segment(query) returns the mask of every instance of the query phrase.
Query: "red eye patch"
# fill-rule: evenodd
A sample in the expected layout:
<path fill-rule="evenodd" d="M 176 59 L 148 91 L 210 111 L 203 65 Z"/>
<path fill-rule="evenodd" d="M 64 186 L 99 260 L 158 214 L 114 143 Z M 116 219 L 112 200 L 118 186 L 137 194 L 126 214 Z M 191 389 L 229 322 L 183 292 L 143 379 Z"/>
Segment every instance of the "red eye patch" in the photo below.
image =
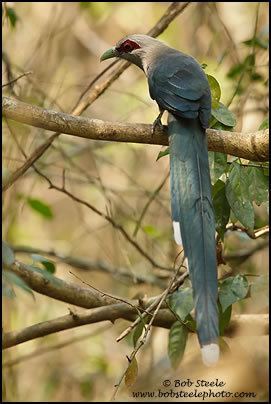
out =
<path fill-rule="evenodd" d="M 137 43 L 133 41 L 128 39 L 129 40 L 125 40 L 116 50 L 122 53 L 128 53 L 135 49 L 141 48 L 140 47 Z"/>

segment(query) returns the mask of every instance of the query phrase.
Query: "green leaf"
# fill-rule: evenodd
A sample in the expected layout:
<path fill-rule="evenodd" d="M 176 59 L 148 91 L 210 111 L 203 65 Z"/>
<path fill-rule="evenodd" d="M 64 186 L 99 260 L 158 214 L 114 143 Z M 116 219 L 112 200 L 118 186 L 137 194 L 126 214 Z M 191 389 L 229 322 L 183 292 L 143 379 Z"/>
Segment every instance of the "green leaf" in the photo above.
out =
<path fill-rule="evenodd" d="M 234 277 L 230 277 L 221 282 L 218 295 L 222 310 L 223 313 L 229 306 L 238 301 L 245 298 L 248 292 L 249 286 L 248 282 L 246 277 L 238 274 Z"/>
<path fill-rule="evenodd" d="M 170 329 L 168 341 L 168 355 L 170 359 L 171 365 L 174 369 L 176 369 L 180 363 L 183 357 L 187 341 L 188 333 L 188 331 L 186 327 L 182 325 L 179 321 L 175 321 L 177 322 L 174 322 Z"/>
<path fill-rule="evenodd" d="M 232 311 L 232 305 L 228 306 L 224 312 L 223 311 L 220 302 L 218 302 L 219 314 L 219 331 L 221 336 L 224 335 L 225 331 L 228 326 L 230 322 Z"/>
<path fill-rule="evenodd" d="M 7 16 L 9 20 L 12 27 L 13 28 L 15 28 L 18 18 L 18 17 L 14 9 L 10 7 L 7 7 Z"/>
<path fill-rule="evenodd" d="M 227 77 L 232 79 L 236 78 L 236 76 L 240 75 L 244 69 L 244 64 L 242 63 L 238 63 L 231 67 L 232 68 L 228 71 L 227 76 Z"/>
<path fill-rule="evenodd" d="M 15 261 L 15 256 L 13 251 L 11 248 L 6 242 L 2 241 L 2 262 L 3 264 L 8 266 L 12 265 Z"/>
<path fill-rule="evenodd" d="M 246 57 L 242 63 L 239 63 L 235 65 L 231 68 L 227 74 L 227 77 L 233 79 L 237 77 L 239 75 L 244 72 L 249 72 L 251 71 L 251 67 L 255 65 L 255 55 L 253 54 L 251 54 L 247 56 Z"/>
<path fill-rule="evenodd" d="M 250 79 L 253 81 L 264 81 L 264 77 L 260 74 L 256 72 L 252 72 L 250 75 Z"/>
<path fill-rule="evenodd" d="M 221 89 L 219 84 L 217 80 L 213 76 L 206 74 L 208 80 L 211 92 L 212 102 L 212 108 L 216 108 L 219 106 L 219 102 L 221 97 Z"/>
<path fill-rule="evenodd" d="M 38 213 L 43 217 L 47 219 L 52 219 L 53 217 L 53 213 L 51 207 L 47 204 L 40 200 L 35 198 L 30 198 L 30 197 L 26 199 L 27 203 L 32 209 Z"/>
<path fill-rule="evenodd" d="M 137 362 L 136 357 L 134 357 L 131 362 L 130 362 L 125 374 L 125 386 L 129 388 L 133 386 L 136 381 L 138 374 L 138 366 Z"/>
<path fill-rule="evenodd" d="M 31 256 L 32 258 L 35 262 L 39 262 L 44 266 L 47 271 L 53 274 L 54 272 L 55 274 L 55 266 L 53 262 L 54 261 L 49 260 L 46 258 L 40 255 L 36 254 L 32 254 Z"/>
<path fill-rule="evenodd" d="M 226 172 L 228 168 L 227 161 L 227 155 L 223 153 L 217 152 L 208 152 L 209 160 L 211 180 L 213 184 L 219 179 L 222 174 Z"/>
<path fill-rule="evenodd" d="M 133 340 L 134 348 L 136 345 L 138 340 L 141 336 L 145 326 L 145 320 L 143 319 L 141 319 L 140 323 L 137 325 L 133 332 Z"/>
<path fill-rule="evenodd" d="M 224 239 L 224 235 L 226 231 L 226 226 L 228 223 L 230 215 L 230 206 L 226 197 L 225 184 L 223 181 L 219 180 L 213 185 L 212 190 L 212 196 L 215 213 L 216 227 L 216 229 L 219 235 L 222 240 Z"/>
<path fill-rule="evenodd" d="M 252 202 L 249 199 L 249 185 L 247 176 L 244 175 L 242 168 L 237 162 L 232 162 L 229 173 L 229 177 L 226 183 L 226 196 L 230 206 L 237 220 L 239 220 L 246 228 L 250 229 L 254 229 L 254 211 Z"/>
<path fill-rule="evenodd" d="M 154 239 L 161 237 L 161 233 L 158 229 L 151 225 L 145 225 L 147 226 L 142 226 L 142 230 L 149 236 Z"/>
<path fill-rule="evenodd" d="M 212 107 L 212 116 L 218 121 L 227 126 L 234 127 L 236 124 L 236 119 L 232 112 L 223 104 L 220 102 L 218 102 L 218 106 L 215 108 Z"/>
<path fill-rule="evenodd" d="M 264 130 L 268 128 L 269 126 L 269 122 L 268 118 L 265 118 L 259 127 L 258 130 Z"/>
<path fill-rule="evenodd" d="M 192 289 L 187 287 L 179 290 L 173 293 L 169 298 L 169 304 L 171 308 L 180 318 L 180 319 L 184 321 L 189 313 L 191 312 L 194 306 L 193 298 Z"/>
<path fill-rule="evenodd" d="M 42 269 L 33 265 L 26 265 L 25 263 L 25 266 L 28 270 L 33 271 L 38 273 L 45 279 L 55 285 L 58 285 L 62 283 L 62 282 L 59 278 L 55 277 L 52 273 L 47 271 L 47 270 Z"/>
<path fill-rule="evenodd" d="M 217 121 L 213 116 L 211 119 L 210 126 L 210 128 L 216 129 L 218 130 L 233 131 L 234 128 L 230 126 L 227 126 L 223 124 L 222 123 Z"/>
<path fill-rule="evenodd" d="M 34 299 L 34 295 L 32 289 L 25 283 L 26 282 L 14 273 L 10 271 L 5 270 L 4 272 L 3 270 L 3 277 L 5 281 L 13 285 L 18 287 L 31 294 Z"/>
<path fill-rule="evenodd" d="M 244 170 L 246 177 L 247 175 L 248 191 L 248 197 L 250 201 L 255 201 L 256 204 L 259 205 L 262 203 L 267 201 L 268 199 L 269 183 L 268 178 L 264 173 L 263 169 L 259 167 L 260 168 L 248 165 Z"/>
<path fill-rule="evenodd" d="M 169 155 L 169 147 L 168 147 L 164 150 L 159 152 L 157 157 L 156 160 L 157 161 L 161 158 L 167 155 Z"/>
<path fill-rule="evenodd" d="M 252 47 L 257 47 L 263 49 L 268 49 L 268 40 L 266 40 L 256 37 L 254 37 L 250 39 L 243 42 L 241 43 L 246 44 L 244 45 L 254 48 Z"/>
<path fill-rule="evenodd" d="M 188 330 L 192 332 L 196 332 L 197 327 L 196 326 L 196 322 L 193 317 L 189 314 L 188 314 L 185 319 L 184 324 L 184 325 Z"/>

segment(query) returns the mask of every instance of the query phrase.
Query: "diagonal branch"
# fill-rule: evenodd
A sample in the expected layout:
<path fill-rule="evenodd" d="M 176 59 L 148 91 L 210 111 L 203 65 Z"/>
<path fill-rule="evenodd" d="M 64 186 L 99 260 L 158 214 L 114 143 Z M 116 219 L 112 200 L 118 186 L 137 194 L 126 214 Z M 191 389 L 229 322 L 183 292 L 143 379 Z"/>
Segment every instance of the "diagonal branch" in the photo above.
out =
<path fill-rule="evenodd" d="M 24 280 L 29 287 L 34 291 L 60 301 L 88 309 L 118 303 L 120 299 L 107 296 L 95 290 L 81 287 L 75 284 L 69 283 L 52 275 L 46 278 L 40 273 L 33 270 L 29 266 L 18 261 L 14 261 L 16 262 L 10 266 L 6 266 L 6 269 L 11 271 Z"/>

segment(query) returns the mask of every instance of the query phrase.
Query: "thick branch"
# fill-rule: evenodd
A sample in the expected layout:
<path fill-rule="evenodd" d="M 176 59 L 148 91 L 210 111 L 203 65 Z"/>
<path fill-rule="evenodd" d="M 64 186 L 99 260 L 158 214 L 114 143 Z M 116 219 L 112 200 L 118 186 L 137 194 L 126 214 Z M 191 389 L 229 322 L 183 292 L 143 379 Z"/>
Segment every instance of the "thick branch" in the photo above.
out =
<path fill-rule="evenodd" d="M 140 301 L 135 300 L 126 302 L 117 297 L 107 295 L 95 290 L 83 288 L 79 286 L 71 284 L 54 277 L 50 280 L 44 277 L 40 274 L 29 269 L 25 265 L 16 261 L 13 265 L 8 268 L 23 279 L 31 288 L 37 292 L 67 303 L 86 308 L 94 308 L 89 312 L 77 314 L 72 312 L 68 315 L 59 318 L 34 325 L 19 331 L 5 333 L 3 337 L 3 349 L 8 348 L 26 341 L 64 330 L 87 324 L 108 321 L 114 322 L 115 320 L 120 318 L 133 321 L 137 318 L 140 310 L 144 314 L 158 297 L 154 297 Z M 228 334 L 231 336 L 237 332 L 242 333 L 245 324 L 245 334 L 261 335 L 268 333 L 268 315 L 244 315 L 235 317 L 228 330 Z M 176 317 L 163 305 L 157 314 L 153 321 L 153 325 L 166 328 L 170 328 L 172 324 L 176 321 Z"/>
<path fill-rule="evenodd" d="M 77 314 L 71 314 L 52 320 L 30 326 L 18 331 L 8 332 L 3 335 L 3 341 L 2 348 L 6 349 L 30 340 L 38 338 L 68 329 L 88 324 L 106 321 L 114 322 L 115 320 L 121 318 L 132 322 L 138 315 L 136 309 L 123 303 L 94 309 L 88 312 Z M 268 314 L 261 315 L 242 315 L 234 316 L 230 326 L 225 335 L 233 337 L 237 332 L 240 335 L 268 335 Z M 160 309 L 153 321 L 153 325 L 158 327 L 169 328 L 176 320 L 175 316 L 167 309 Z"/>
<path fill-rule="evenodd" d="M 138 316 L 136 309 L 123 303 L 119 303 L 110 306 L 97 308 L 85 313 L 77 314 L 71 314 L 25 328 L 19 331 L 12 332 L 8 332 L 3 335 L 3 343 L 2 345 L 3 349 L 9 348 L 15 345 L 34 339 L 64 330 L 88 324 L 106 321 L 114 322 L 115 320 L 120 318 L 132 321 Z M 176 320 L 173 314 L 164 309 L 159 312 L 154 321 L 154 325 L 166 328 L 170 328 L 171 324 Z"/>
<path fill-rule="evenodd" d="M 7 118 L 23 123 L 48 130 L 84 138 L 107 141 L 127 142 L 162 145 L 168 145 L 167 128 L 161 129 L 157 128 L 154 135 L 152 133 L 152 125 L 144 124 L 134 124 L 107 122 L 95 119 L 91 119 L 84 117 L 77 117 L 64 113 L 46 109 L 19 101 L 15 99 L 7 97 L 3 97 L 3 115 Z M 268 161 L 268 130 L 253 132 L 255 133 L 241 133 L 207 129 L 209 150 L 216 151 L 255 161 Z"/>
<path fill-rule="evenodd" d="M 30 288 L 39 293 L 48 296 L 57 300 L 88 309 L 117 303 L 119 302 L 119 298 L 110 297 L 89 288 L 84 288 L 75 284 L 71 284 L 56 277 L 52 276 L 51 279 L 46 278 L 39 273 L 32 270 L 26 265 L 17 261 L 12 265 L 7 267 L 7 269 L 13 272 L 25 281 Z"/>

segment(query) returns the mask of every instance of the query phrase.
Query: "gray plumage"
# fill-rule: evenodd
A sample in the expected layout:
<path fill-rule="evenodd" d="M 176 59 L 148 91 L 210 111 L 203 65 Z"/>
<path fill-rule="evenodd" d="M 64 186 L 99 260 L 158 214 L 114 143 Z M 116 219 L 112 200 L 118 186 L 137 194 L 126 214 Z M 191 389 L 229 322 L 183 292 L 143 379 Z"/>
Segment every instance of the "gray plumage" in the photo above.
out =
<path fill-rule="evenodd" d="M 102 59 L 115 56 L 128 60 L 144 70 L 148 80 L 150 96 L 157 102 L 160 110 L 167 110 L 169 114 L 168 129 L 170 153 L 170 172 L 171 206 L 175 237 L 176 242 L 180 243 L 180 232 L 185 255 L 187 257 L 190 277 L 193 289 L 198 337 L 202 350 L 203 358 L 206 364 L 210 365 L 218 361 L 219 349 L 217 343 L 219 334 L 217 304 L 217 273 L 214 212 L 211 195 L 211 185 L 209 168 L 207 143 L 205 130 L 208 126 L 211 113 L 211 96 L 208 81 L 202 68 L 194 58 L 169 47 L 165 44 L 148 36 L 135 34 L 127 36 L 117 43 L 115 47 L 105 53 Z"/>

